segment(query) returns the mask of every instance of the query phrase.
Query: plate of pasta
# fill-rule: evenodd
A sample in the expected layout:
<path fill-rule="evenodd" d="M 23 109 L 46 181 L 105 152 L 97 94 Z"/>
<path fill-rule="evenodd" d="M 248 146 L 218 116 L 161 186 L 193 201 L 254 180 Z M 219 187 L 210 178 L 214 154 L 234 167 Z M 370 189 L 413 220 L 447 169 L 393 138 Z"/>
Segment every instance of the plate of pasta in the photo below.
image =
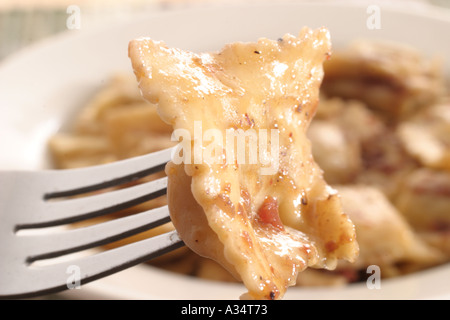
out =
<path fill-rule="evenodd" d="M 161 175 L 169 175 L 169 194 L 112 215 L 93 219 L 92 224 L 169 204 L 173 221 L 157 228 L 107 245 L 114 248 L 176 228 L 187 245 L 146 263 L 62 293 L 60 297 L 88 299 L 386 299 L 450 299 L 450 60 L 450 44 L 443 39 L 450 28 L 450 14 L 428 6 L 407 10 L 402 6 L 318 3 L 280 3 L 216 5 L 141 14 L 130 20 L 94 29 L 69 31 L 18 53 L 4 61 L 0 67 L 0 87 L 9 89 L 0 93 L 1 169 L 69 169 L 112 162 L 175 146 L 174 129 L 197 133 L 189 120 L 201 122 L 203 132 L 224 132 L 227 127 L 249 130 L 277 129 L 277 166 L 275 172 L 263 173 L 273 167 L 215 163 L 223 155 L 216 150 L 213 158 L 200 163 L 170 163 Z"/>

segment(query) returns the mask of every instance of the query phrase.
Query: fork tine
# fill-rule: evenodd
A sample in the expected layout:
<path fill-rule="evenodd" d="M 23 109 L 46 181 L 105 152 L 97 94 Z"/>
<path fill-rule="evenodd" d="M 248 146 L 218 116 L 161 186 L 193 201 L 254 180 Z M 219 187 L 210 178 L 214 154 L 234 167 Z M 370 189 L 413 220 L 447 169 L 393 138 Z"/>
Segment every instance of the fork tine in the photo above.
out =
<path fill-rule="evenodd" d="M 19 236 L 19 240 L 23 241 L 23 249 L 27 248 L 27 244 L 32 244 L 27 261 L 30 263 L 38 260 L 51 258 L 102 245 L 118 240 L 161 225 L 170 221 L 169 211 L 167 206 L 163 206 L 146 211 L 93 225 L 74 229 L 65 230 L 60 232 L 42 235 L 27 235 Z"/>
<path fill-rule="evenodd" d="M 67 170 L 50 170 L 46 173 L 48 181 L 45 196 L 46 199 L 71 196 L 106 188 L 135 180 L 159 171 L 163 170 L 166 164 L 171 158 L 174 147 L 121 161 L 96 166 Z"/>
<path fill-rule="evenodd" d="M 0 297 L 15 298 L 33 297 L 42 294 L 55 292 L 68 289 L 68 284 L 71 279 L 71 271 L 74 266 L 80 273 L 74 273 L 74 277 L 79 276 L 81 286 L 90 282 L 123 270 L 161 255 L 176 249 L 184 245 L 177 232 L 174 230 L 163 234 L 119 247 L 84 257 L 47 266 L 31 267 L 21 266 L 28 269 L 24 272 L 16 271 L 21 277 L 22 282 L 26 287 L 17 288 L 17 286 L 8 286 L 14 281 L 6 281 L 4 286 L 0 287 Z"/>
<path fill-rule="evenodd" d="M 82 277 L 82 281 L 91 281 L 110 274 L 123 270 L 139 263 L 147 261 L 163 254 L 174 250 L 184 245 L 176 230 L 174 230 L 163 234 L 126 245 L 98 253 L 92 256 L 85 257 L 71 263 L 80 266 Z"/>
<path fill-rule="evenodd" d="M 53 226 L 80 221 L 81 220 L 95 217 L 118 211 L 146 201 L 153 199 L 166 193 L 167 183 L 167 177 L 162 178 L 126 188 L 79 198 L 74 198 L 65 200 L 49 202 L 41 202 L 41 206 L 37 207 L 30 216 L 24 217 L 25 221 L 18 222 L 16 229 L 46 227 Z"/>

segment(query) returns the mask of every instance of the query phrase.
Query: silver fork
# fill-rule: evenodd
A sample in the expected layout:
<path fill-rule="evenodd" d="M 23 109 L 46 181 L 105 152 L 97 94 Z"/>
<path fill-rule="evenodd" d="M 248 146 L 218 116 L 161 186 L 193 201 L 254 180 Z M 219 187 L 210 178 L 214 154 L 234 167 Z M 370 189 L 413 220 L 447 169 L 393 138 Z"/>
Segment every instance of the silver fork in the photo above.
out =
<path fill-rule="evenodd" d="M 69 259 L 65 255 L 100 246 L 149 229 L 170 221 L 169 210 L 166 206 L 85 227 L 75 228 L 45 228 L 64 225 L 100 216 L 124 209 L 165 194 L 167 185 L 166 177 L 124 188 L 116 188 L 112 191 L 90 194 L 86 196 L 71 197 L 85 193 L 120 185 L 162 170 L 171 157 L 172 148 L 157 152 L 109 164 L 79 169 L 63 170 L 26 171 L 0 172 L 0 298 L 21 298 L 32 297 L 68 289 L 73 284 L 81 285 L 120 271 L 180 247 L 184 245 L 175 230 L 164 234 L 86 256 L 84 255 Z M 40 265 L 36 262 L 41 260 L 48 262 Z"/>

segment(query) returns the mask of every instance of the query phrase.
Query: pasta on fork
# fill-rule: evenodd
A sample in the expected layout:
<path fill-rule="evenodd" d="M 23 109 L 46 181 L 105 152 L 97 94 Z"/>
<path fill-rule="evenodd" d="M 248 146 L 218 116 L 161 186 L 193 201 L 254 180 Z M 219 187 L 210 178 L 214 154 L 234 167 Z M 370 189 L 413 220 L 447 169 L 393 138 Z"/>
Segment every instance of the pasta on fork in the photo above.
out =
<path fill-rule="evenodd" d="M 297 37 L 288 34 L 277 40 L 261 39 L 253 43 L 238 42 L 226 45 L 220 52 L 199 54 L 168 47 L 164 43 L 147 38 L 132 40 L 129 45 L 129 55 L 143 97 L 156 106 L 163 121 L 171 125 L 175 131 L 182 130 L 194 139 L 183 141 L 182 161 L 170 161 L 166 168 L 168 179 L 168 202 L 173 224 L 186 244 L 200 255 L 216 260 L 247 287 L 248 293 L 242 298 L 263 299 L 281 299 L 289 286 L 295 285 L 298 274 L 308 267 L 334 269 L 339 260 L 355 261 L 358 251 L 354 225 L 343 210 L 338 193 L 325 182 L 321 168 L 314 161 L 306 132 L 316 111 L 323 74 L 322 63 L 332 54 L 329 33 L 325 28 L 314 30 L 303 28 Z M 229 147 L 220 137 L 231 136 L 241 141 L 241 145 Z M 207 137 L 201 136 L 203 144 L 198 145 L 199 125 L 202 132 L 214 133 Z M 244 157 L 236 156 L 244 148 Z"/>

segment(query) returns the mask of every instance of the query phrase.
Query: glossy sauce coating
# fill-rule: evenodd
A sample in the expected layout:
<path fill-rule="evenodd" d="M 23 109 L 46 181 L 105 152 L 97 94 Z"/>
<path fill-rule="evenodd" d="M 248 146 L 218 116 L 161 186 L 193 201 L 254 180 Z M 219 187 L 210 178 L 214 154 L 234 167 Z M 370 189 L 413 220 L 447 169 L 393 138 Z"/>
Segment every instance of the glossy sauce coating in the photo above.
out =
<path fill-rule="evenodd" d="M 331 48 L 328 31 L 324 28 L 313 31 L 305 27 L 298 36 L 286 35 L 278 40 L 261 39 L 254 43 L 235 43 L 227 45 L 219 52 L 198 54 L 168 47 L 150 39 L 138 39 L 130 43 L 129 52 L 140 87 L 146 100 L 157 104 L 162 119 L 177 129 L 184 129 L 194 136 L 200 122 L 202 132 L 218 131 L 223 136 L 252 129 L 257 138 L 266 142 L 265 149 L 259 143 L 254 150 L 249 139 L 245 141 L 245 162 L 225 161 L 232 151 L 224 143 L 216 145 L 214 156 L 207 158 L 203 152 L 211 146 L 206 143 L 200 147 L 192 142 L 194 149 L 191 158 L 181 164 L 169 163 L 166 171 L 169 178 L 168 192 L 172 221 L 186 244 L 200 254 L 217 260 L 246 285 L 249 297 L 259 299 L 281 299 L 288 286 L 294 285 L 298 274 L 307 267 L 334 268 L 338 259 L 354 260 L 358 252 L 353 224 L 343 212 L 339 198 L 323 179 L 321 170 L 312 158 L 310 143 L 305 134 L 317 107 L 320 85 L 323 75 L 322 62 L 329 57 Z M 186 163 L 196 156 L 203 156 L 201 163 Z M 256 154 L 257 162 L 252 164 L 249 159 Z"/>

